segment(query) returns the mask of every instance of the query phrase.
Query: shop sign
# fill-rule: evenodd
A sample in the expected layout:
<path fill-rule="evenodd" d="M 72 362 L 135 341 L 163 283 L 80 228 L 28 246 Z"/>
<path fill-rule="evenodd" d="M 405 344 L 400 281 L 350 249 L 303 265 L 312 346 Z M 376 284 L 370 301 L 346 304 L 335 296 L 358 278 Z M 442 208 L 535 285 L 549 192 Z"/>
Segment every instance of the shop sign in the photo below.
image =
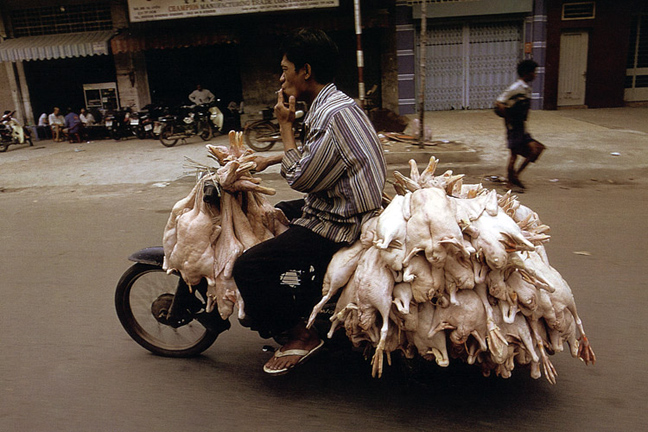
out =
<path fill-rule="evenodd" d="M 318 8 L 327 8 L 339 6 L 339 0 L 128 0 L 130 18 L 131 22 L 164 20 L 195 17 L 200 16 L 232 15 L 236 14 Z"/>

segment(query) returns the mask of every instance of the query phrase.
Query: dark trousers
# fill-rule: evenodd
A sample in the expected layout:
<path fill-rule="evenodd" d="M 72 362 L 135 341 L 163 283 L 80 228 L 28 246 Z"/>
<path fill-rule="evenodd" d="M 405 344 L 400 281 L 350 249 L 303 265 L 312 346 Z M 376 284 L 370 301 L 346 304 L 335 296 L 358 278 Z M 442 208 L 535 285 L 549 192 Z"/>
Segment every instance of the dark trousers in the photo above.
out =
<path fill-rule="evenodd" d="M 276 237 L 261 243 L 249 249 L 238 258 L 234 266 L 233 275 L 244 302 L 247 319 L 252 329 L 258 330 L 262 337 L 270 337 L 278 335 L 293 327 L 306 316 L 321 297 L 321 288 L 324 275 L 332 256 L 345 244 L 333 242 L 303 227 L 291 225 L 287 231 Z"/>

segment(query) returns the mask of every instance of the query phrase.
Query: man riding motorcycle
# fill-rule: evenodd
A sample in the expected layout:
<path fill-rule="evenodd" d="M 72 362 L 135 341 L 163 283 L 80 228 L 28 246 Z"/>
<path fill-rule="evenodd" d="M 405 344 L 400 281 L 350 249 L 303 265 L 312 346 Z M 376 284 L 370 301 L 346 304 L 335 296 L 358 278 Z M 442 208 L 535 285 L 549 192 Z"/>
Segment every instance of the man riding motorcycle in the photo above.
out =
<path fill-rule="evenodd" d="M 305 291 L 294 295 L 290 286 L 281 283 L 281 275 L 291 270 L 298 270 L 307 275 L 311 267 L 315 269 L 315 280 L 321 282 L 331 257 L 342 247 L 355 241 L 360 236 L 360 225 L 380 208 L 386 170 L 382 147 L 376 132 L 364 112 L 350 97 L 339 91 L 333 83 L 338 55 L 337 46 L 323 31 L 311 29 L 299 29 L 288 38 L 283 47 L 281 85 L 275 110 L 285 151 L 283 155 L 256 158 L 258 172 L 271 164 L 281 163 L 281 173 L 293 189 L 306 193 L 305 200 L 277 204 L 289 216 L 294 215 L 289 229 L 280 235 L 250 248 L 237 259 L 233 274 L 253 326 L 263 335 L 287 334 L 287 341 L 264 366 L 264 372 L 274 375 L 284 374 L 311 356 L 322 347 L 323 342 L 314 329 L 307 329 L 303 319 L 320 296 L 321 284 L 302 284 L 297 289 Z M 306 133 L 302 147 L 298 149 L 293 131 L 296 100 L 304 101 L 311 107 L 304 120 Z"/>

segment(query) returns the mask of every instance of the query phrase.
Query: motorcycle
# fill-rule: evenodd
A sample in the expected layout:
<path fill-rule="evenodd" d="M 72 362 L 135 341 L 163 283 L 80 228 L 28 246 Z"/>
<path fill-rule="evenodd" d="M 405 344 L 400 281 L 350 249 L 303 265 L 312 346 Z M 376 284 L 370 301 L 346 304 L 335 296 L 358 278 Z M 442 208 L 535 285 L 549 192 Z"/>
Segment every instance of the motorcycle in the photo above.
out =
<path fill-rule="evenodd" d="M 276 142 L 281 141 L 279 122 L 274 117 L 274 109 L 269 107 L 259 112 L 263 115 L 261 120 L 251 121 L 246 124 L 243 130 L 245 142 L 251 148 L 256 151 L 268 151 L 273 147 Z M 302 138 L 304 109 L 298 109 L 295 114 L 296 120 L 294 123 L 295 139 L 300 142 Z"/>
<path fill-rule="evenodd" d="M 152 104 L 148 104 L 140 111 L 131 113 L 130 118 L 130 125 L 135 131 L 136 136 L 140 139 L 144 139 L 148 138 L 153 139 L 159 139 L 159 134 L 156 134 L 154 127 L 156 120 L 163 115 L 168 109 L 160 105 Z"/>
<path fill-rule="evenodd" d="M 131 116 L 133 115 L 131 107 L 126 107 L 126 108 L 115 110 L 105 116 L 105 124 L 111 138 L 117 141 L 121 140 L 123 138 L 127 138 L 137 136 L 135 127 L 139 124 L 139 120 L 135 115 L 131 120 Z"/>
<path fill-rule="evenodd" d="M 15 111 L 11 112 L 6 112 L 0 119 L 0 152 L 6 152 L 9 146 L 13 144 L 23 144 L 27 141 L 31 147 L 33 144 L 29 130 L 24 128 L 17 120 L 13 118 Z"/>
<path fill-rule="evenodd" d="M 123 327 L 135 342 L 152 353 L 160 356 L 182 358 L 197 356 L 210 347 L 220 334 L 232 327 L 229 319 L 223 321 L 216 308 L 207 314 L 207 283 L 205 279 L 191 289 L 177 272 L 168 273 L 163 269 L 164 251 L 162 246 L 145 248 L 130 255 L 128 259 L 135 263 L 123 273 L 117 285 L 114 298 L 117 315 Z M 318 315 L 313 323 L 323 341 L 331 325 L 330 319 L 334 313 L 339 295 L 333 297 Z M 220 206 L 220 187 L 213 182 L 205 184 L 203 201 Z M 334 332 L 333 337 L 326 342 L 331 347 L 351 347 L 351 343 L 343 332 Z M 306 274 L 299 278 L 295 272 L 287 272 L 284 276 L 286 280 L 290 279 L 291 284 L 301 284 L 314 283 L 314 275 Z M 240 319 L 242 325 L 256 330 L 252 323 Z M 272 336 L 282 346 L 286 342 L 282 336 Z M 272 335 L 260 333 L 266 339 Z"/>
<path fill-rule="evenodd" d="M 117 285 L 115 295 L 115 306 L 118 317 L 123 327 L 133 340 L 151 353 L 165 357 L 182 358 L 195 357 L 211 347 L 220 334 L 232 327 L 229 319 L 223 320 L 216 309 L 210 313 L 206 313 L 207 295 L 207 282 L 203 279 L 199 285 L 193 286 L 191 290 L 177 272 L 168 273 L 162 268 L 164 256 L 163 247 L 148 247 L 132 254 L 128 259 L 135 263 L 123 273 Z M 323 341 L 330 327 L 330 319 L 334 312 L 337 298 L 333 298 L 321 311 L 313 323 Z M 346 346 L 351 350 L 351 343 L 342 332 L 336 332 L 327 344 L 336 347 Z M 282 345 L 286 342 L 281 336 L 274 336 L 275 341 Z M 240 319 L 242 326 L 250 327 L 249 323 Z M 303 283 L 307 283 L 310 278 L 302 277 Z M 260 333 L 264 337 L 270 336 Z"/>
<path fill-rule="evenodd" d="M 196 111 L 201 115 L 209 118 L 209 124 L 211 128 L 212 135 L 223 134 L 227 133 L 231 130 L 241 130 L 239 105 L 232 101 L 226 106 L 222 104 L 220 98 L 215 101 L 210 103 L 198 105 L 195 106 Z"/>
<path fill-rule="evenodd" d="M 176 114 L 168 114 L 161 117 L 154 127 L 154 133 L 158 133 L 160 141 L 164 146 L 169 147 L 175 146 L 180 139 L 184 140 L 190 137 L 197 135 L 204 141 L 209 140 L 212 136 L 212 129 L 209 122 L 208 110 L 200 108 L 202 106 L 181 106 Z"/>

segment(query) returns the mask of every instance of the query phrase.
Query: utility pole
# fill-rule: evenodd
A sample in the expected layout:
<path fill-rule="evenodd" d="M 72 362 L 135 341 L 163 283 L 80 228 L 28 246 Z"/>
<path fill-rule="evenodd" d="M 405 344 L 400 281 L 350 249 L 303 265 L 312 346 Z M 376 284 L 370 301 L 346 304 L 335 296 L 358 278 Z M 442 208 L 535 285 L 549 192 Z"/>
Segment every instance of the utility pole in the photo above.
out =
<path fill-rule="evenodd" d="M 419 50 L 420 65 L 419 66 L 419 122 L 420 126 L 419 133 L 419 148 L 424 148 L 425 114 L 425 96 L 426 74 L 426 69 L 427 21 L 427 0 L 421 0 L 421 26 Z"/>
<path fill-rule="evenodd" d="M 357 56 L 358 78 L 358 85 L 360 104 L 362 109 L 365 109 L 365 87 L 363 69 L 364 71 L 364 59 L 362 45 L 362 30 L 361 19 L 360 0 L 354 0 L 354 13 L 355 27 Z"/>

